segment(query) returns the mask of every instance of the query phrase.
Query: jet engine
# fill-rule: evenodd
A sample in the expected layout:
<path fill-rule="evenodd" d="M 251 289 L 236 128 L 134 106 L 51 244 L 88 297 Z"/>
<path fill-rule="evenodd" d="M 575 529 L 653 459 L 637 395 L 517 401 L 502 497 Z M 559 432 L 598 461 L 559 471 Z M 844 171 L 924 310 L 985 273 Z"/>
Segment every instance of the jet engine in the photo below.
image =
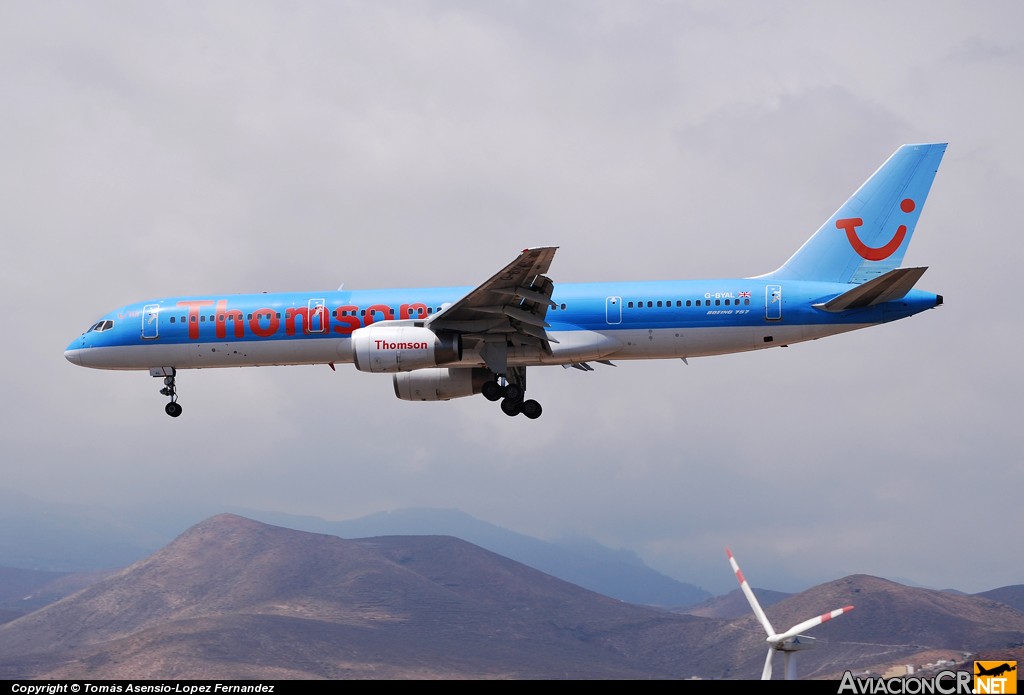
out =
<path fill-rule="evenodd" d="M 387 372 L 402 372 L 438 366 L 460 360 L 463 354 L 460 334 L 447 332 L 437 333 L 426 327 L 410 326 L 379 326 L 371 325 L 352 332 L 353 359 L 356 367 L 361 371 L 378 373 Z"/>
<path fill-rule="evenodd" d="M 494 381 L 494 374 L 487 369 L 481 368 L 429 368 L 410 372 L 396 373 L 393 378 L 395 393 L 399 399 L 410 401 L 442 401 L 479 394 L 485 382 Z"/>

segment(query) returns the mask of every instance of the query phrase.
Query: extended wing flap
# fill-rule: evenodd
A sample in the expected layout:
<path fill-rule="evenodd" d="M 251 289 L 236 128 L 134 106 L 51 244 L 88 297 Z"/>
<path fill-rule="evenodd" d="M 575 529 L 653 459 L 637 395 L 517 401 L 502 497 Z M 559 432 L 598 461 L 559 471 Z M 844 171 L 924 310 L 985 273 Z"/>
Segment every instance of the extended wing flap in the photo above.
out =
<path fill-rule="evenodd" d="M 826 302 L 812 305 L 817 308 L 834 314 L 848 310 L 867 307 L 902 298 L 910 291 L 927 269 L 926 267 L 912 267 L 895 269 L 853 288 Z"/>
<path fill-rule="evenodd" d="M 502 335 L 506 341 L 518 344 L 535 344 L 539 339 L 544 350 L 550 350 L 551 339 L 544 330 L 547 326 L 546 313 L 550 306 L 554 284 L 546 275 L 558 247 L 538 247 L 524 250 L 515 260 L 469 293 L 431 318 L 428 324 L 435 330 L 450 330 L 477 335 L 490 342 Z"/>

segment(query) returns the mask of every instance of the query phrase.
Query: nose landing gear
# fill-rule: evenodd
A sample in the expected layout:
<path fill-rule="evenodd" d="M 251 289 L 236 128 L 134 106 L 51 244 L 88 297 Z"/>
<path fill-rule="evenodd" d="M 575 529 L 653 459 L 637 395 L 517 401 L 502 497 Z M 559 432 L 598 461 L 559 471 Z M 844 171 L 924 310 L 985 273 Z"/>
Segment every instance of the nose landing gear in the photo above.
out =
<path fill-rule="evenodd" d="M 176 370 L 172 367 L 165 367 L 161 368 L 150 368 L 150 376 L 163 378 L 164 387 L 160 389 L 159 394 L 170 397 L 170 402 L 166 404 L 165 411 L 168 415 L 175 418 L 181 415 L 182 411 L 182 407 L 177 403 L 176 380 Z"/>

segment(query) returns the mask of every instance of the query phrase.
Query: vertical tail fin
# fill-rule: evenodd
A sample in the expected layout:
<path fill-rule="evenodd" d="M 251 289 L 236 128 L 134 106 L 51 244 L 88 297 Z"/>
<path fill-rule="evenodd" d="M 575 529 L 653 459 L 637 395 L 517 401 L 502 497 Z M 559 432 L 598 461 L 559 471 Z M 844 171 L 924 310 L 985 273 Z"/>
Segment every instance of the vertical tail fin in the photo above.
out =
<path fill-rule="evenodd" d="M 782 280 L 814 280 L 860 284 L 899 267 L 909 244 L 938 167 L 946 148 L 946 143 L 904 145 L 897 150 L 782 267 L 764 277 Z"/>

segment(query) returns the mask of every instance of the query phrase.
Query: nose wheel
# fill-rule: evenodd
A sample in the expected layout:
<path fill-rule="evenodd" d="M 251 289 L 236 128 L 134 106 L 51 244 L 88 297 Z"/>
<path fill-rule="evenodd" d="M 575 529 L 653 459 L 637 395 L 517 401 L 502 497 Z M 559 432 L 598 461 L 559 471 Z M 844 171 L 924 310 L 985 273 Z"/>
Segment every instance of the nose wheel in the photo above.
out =
<path fill-rule="evenodd" d="M 182 407 L 177 403 L 176 378 L 176 370 L 173 368 L 150 368 L 151 376 L 158 377 L 163 377 L 163 388 L 158 392 L 162 395 L 169 397 L 170 401 L 165 406 L 165 411 L 167 415 L 175 418 L 181 415 L 182 411 Z"/>

